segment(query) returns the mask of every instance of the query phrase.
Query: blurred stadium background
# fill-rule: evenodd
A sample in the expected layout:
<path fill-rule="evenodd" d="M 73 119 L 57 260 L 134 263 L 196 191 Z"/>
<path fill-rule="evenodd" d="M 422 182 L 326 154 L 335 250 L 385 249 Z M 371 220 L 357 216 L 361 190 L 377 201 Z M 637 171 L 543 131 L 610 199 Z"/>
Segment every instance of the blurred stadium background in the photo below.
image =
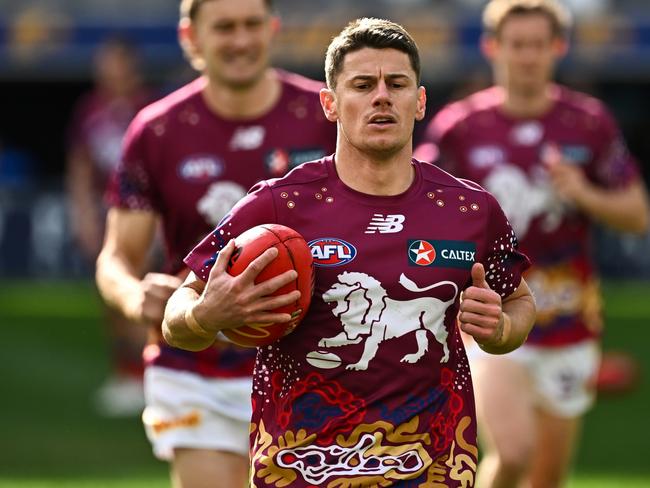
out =
<path fill-rule="evenodd" d="M 177 0 L 0 0 L 0 332 L 4 342 L 0 356 L 0 487 L 99 486 L 132 487 L 167 487 L 166 465 L 154 461 L 138 419 L 109 420 L 95 415 L 89 397 L 108 369 L 98 298 L 92 283 L 92 269 L 80 257 L 71 238 L 63 181 L 65 161 L 65 133 L 75 101 L 91 86 L 91 61 L 94 50 L 106 37 L 117 33 L 132 40 L 139 48 L 147 81 L 164 94 L 191 76 L 176 41 Z M 596 409 L 589 415 L 571 487 L 650 487 L 650 466 L 647 461 L 650 358 L 645 350 L 650 338 L 650 235 L 638 239 L 598 230 L 594 236 L 598 259 L 605 281 L 608 325 L 604 342 L 609 349 L 628 349 L 642 362 L 641 380 L 635 392 L 600 399 Z M 448 100 L 486 83 L 490 76 L 477 48 L 480 31 L 479 12 L 484 0 L 276 0 L 284 25 L 273 56 L 276 64 L 322 80 L 323 52 L 332 35 L 351 19 L 363 15 L 382 16 L 402 23 L 414 34 L 423 55 L 424 81 L 429 93 L 429 116 Z M 650 5 L 646 0 L 571 0 L 577 21 L 571 54 L 560 67 L 559 80 L 603 98 L 618 119 L 633 153 L 640 159 L 646 181 L 650 181 Z"/>

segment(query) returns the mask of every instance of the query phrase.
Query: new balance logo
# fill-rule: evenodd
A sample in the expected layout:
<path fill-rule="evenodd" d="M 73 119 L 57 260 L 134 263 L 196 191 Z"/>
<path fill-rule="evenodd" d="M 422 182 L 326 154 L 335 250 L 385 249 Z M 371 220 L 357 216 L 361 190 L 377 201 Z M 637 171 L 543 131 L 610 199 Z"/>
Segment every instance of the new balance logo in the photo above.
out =
<path fill-rule="evenodd" d="M 235 132 L 230 142 L 230 149 L 234 151 L 241 150 L 254 150 L 260 147 L 264 141 L 265 133 L 265 128 L 262 126 L 251 126 L 249 127 L 238 127 Z"/>
<path fill-rule="evenodd" d="M 374 214 L 368 226 L 365 231 L 366 234 L 383 233 L 381 234 L 390 233 L 397 233 L 403 230 L 403 223 L 405 220 L 405 216 L 399 214 L 391 215 Z"/>

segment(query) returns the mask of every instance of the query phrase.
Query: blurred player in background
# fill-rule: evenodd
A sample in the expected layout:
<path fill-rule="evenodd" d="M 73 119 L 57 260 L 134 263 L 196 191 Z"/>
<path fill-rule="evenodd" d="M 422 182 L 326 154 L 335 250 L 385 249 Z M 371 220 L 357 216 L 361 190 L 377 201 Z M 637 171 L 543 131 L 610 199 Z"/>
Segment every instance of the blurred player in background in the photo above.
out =
<path fill-rule="evenodd" d="M 533 266 L 525 275 L 537 301 L 538 320 L 525 345 L 506 356 L 487 356 L 475 347 L 469 352 L 477 400 L 480 434 L 486 450 L 478 475 L 478 487 L 519 487 L 524 480 L 534 487 L 555 487 L 563 485 L 579 435 L 582 417 L 594 401 L 594 383 L 600 357 L 598 341 L 602 319 L 599 286 L 591 256 L 589 230 L 593 221 L 619 230 L 642 233 L 648 228 L 647 194 L 636 163 L 628 152 L 614 120 L 600 101 L 552 83 L 555 64 L 567 52 L 570 15 L 556 0 L 492 0 L 485 8 L 483 18 L 485 33 L 480 47 L 494 69 L 495 86 L 448 105 L 431 122 L 424 142 L 416 149 L 416 157 L 438 163 L 454 175 L 478 182 L 498 198 Z"/>
<path fill-rule="evenodd" d="M 349 24 L 329 45 L 325 63 L 328 89 L 321 91 L 321 103 L 327 118 L 338 126 L 336 155 L 301 165 L 283 178 L 260 182 L 185 259 L 193 272 L 168 303 L 163 328 L 169 342 L 195 350 L 209 346 L 220 330 L 240 325 L 292 320 L 289 314 L 272 313 L 273 308 L 296 301 L 299 290 L 274 298 L 267 296 L 296 277 L 295 270 L 255 285 L 256 274 L 278 254 L 274 248 L 266 251 L 235 278 L 225 271 L 235 247 L 231 238 L 260 223 L 278 223 L 296 229 L 311 245 L 316 267 L 314 295 L 307 315 L 294 331 L 269 346 L 258 349 L 253 396 L 254 409 L 251 432 L 252 486 L 297 488 L 336 487 L 473 486 L 477 459 L 475 409 L 468 362 L 455 320 L 459 309 L 463 330 L 473 335 L 488 352 L 503 353 L 521 345 L 534 322 L 534 301 L 521 273 L 530 263 L 517 249 L 514 234 L 495 199 L 476 185 L 463 182 L 435 167 L 412 160 L 412 137 L 415 120 L 423 119 L 426 102 L 425 88 L 421 86 L 418 46 L 401 26 L 381 19 L 360 19 Z M 500 269 L 484 275 L 495 263 Z"/>
<path fill-rule="evenodd" d="M 94 263 L 102 245 L 106 212 L 102 197 L 110 174 L 118 164 L 122 140 L 129 124 L 137 112 L 153 99 L 152 93 L 144 86 L 135 47 L 125 39 L 117 36 L 108 39 L 100 45 L 94 57 L 94 88 L 77 103 L 69 129 L 66 180 L 69 203 L 71 228 L 77 245 L 88 263 Z M 98 391 L 95 398 L 96 406 L 100 413 L 111 416 L 139 415 L 144 405 L 142 378 L 143 369 L 141 353 L 146 337 L 143 327 L 135 327 L 117 310 L 105 309 L 113 371 L 111 375 Z"/>
<path fill-rule="evenodd" d="M 145 351 L 145 393 L 147 405 L 142 417 L 156 456 L 170 461 L 173 486 L 185 488 L 214 487 L 234 488 L 245 485 L 247 478 L 251 380 L 255 351 L 220 342 L 199 354 L 174 349 L 161 341 L 160 328 L 167 297 L 181 284 L 184 271 L 183 259 L 197 240 L 215 226 L 254 183 L 260 180 L 283 175 L 291 167 L 334 151 L 335 133 L 321 111 L 317 93 L 323 84 L 268 66 L 272 40 L 280 25 L 269 0 L 182 0 L 180 8 L 179 39 L 188 58 L 202 76 L 140 112 L 128 130 L 120 165 L 107 195 L 111 207 L 107 219 L 107 237 L 98 261 L 97 282 L 105 300 L 133 320 L 150 326 L 151 340 Z M 159 219 L 162 223 L 166 250 L 165 273 L 148 273 L 143 277 L 143 265 Z"/>

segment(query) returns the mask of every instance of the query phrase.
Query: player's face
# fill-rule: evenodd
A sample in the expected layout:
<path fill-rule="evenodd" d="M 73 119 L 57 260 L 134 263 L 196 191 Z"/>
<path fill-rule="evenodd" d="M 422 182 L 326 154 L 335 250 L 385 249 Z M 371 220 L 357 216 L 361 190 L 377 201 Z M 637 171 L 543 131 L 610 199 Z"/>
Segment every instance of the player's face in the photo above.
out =
<path fill-rule="evenodd" d="M 418 86 L 416 76 L 406 53 L 393 49 L 378 49 L 365 48 L 349 53 L 345 57 L 335 90 L 322 90 L 321 101 L 327 118 L 332 121 L 337 121 L 339 128 L 338 144 L 350 146 L 361 152 L 384 158 L 397 153 L 407 147 L 411 150 L 413 128 L 415 120 L 420 120 L 424 117 L 426 101 L 424 88 Z"/>
<path fill-rule="evenodd" d="M 550 19 L 543 14 L 513 15 L 503 22 L 498 36 L 488 39 L 483 47 L 486 54 L 492 62 L 498 82 L 508 89 L 524 92 L 538 92 L 543 91 L 552 79 L 556 63 L 561 56 L 565 54 L 567 46 L 565 41 L 554 34 Z"/>
<path fill-rule="evenodd" d="M 245 88 L 260 80 L 268 66 L 272 39 L 278 25 L 277 18 L 273 16 L 263 0 L 212 0 L 202 4 L 191 29 L 190 39 L 199 55 L 204 61 L 206 74 L 215 81 L 233 88 Z"/>
<path fill-rule="evenodd" d="M 95 76 L 97 83 L 107 90 L 115 94 L 122 95 L 127 95 L 137 89 L 140 83 L 140 74 L 138 70 L 136 57 L 126 46 L 118 45 L 106 45 L 101 48 L 97 54 L 95 60 Z"/>

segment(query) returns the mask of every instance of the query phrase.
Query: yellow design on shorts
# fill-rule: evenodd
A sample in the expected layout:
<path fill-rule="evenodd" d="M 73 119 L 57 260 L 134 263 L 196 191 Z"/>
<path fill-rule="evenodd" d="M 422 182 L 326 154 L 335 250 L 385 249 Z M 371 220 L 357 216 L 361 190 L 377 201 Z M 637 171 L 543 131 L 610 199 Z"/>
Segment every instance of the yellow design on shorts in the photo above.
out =
<path fill-rule="evenodd" d="M 525 278 L 535 297 L 537 308 L 537 326 L 543 327 L 551 325 L 558 317 L 574 316 L 578 317 L 591 328 L 596 331 L 602 329 L 602 318 L 601 314 L 602 306 L 599 282 L 593 277 L 588 277 L 585 281 L 580 275 L 568 262 L 557 266 L 542 268 L 534 267 L 526 274 Z"/>
<path fill-rule="evenodd" d="M 173 429 L 178 428 L 197 427 L 201 422 L 201 415 L 198 411 L 193 411 L 185 415 L 176 418 L 168 419 L 152 418 L 151 415 L 147 416 L 147 410 L 143 415 L 143 421 L 145 425 L 149 425 L 155 434 L 159 435 L 164 432 Z"/>

